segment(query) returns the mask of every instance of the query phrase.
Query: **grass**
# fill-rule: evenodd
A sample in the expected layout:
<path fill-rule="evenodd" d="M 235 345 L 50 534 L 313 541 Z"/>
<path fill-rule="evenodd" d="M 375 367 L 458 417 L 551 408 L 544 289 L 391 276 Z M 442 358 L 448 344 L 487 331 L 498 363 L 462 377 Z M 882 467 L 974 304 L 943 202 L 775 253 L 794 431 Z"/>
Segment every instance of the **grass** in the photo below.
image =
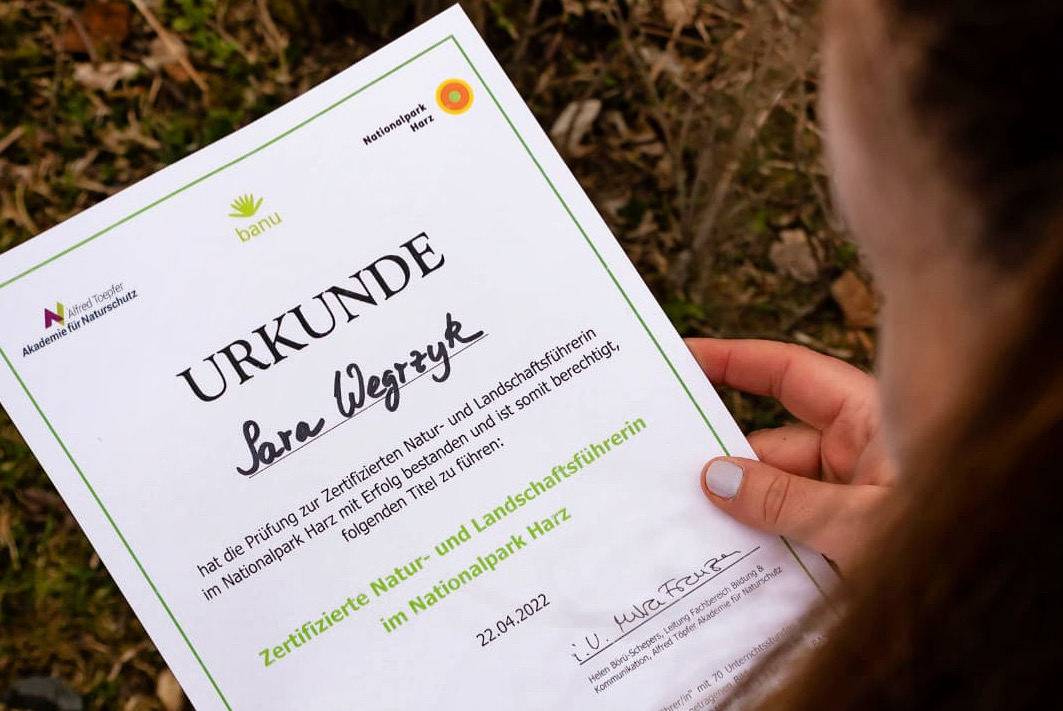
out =
<path fill-rule="evenodd" d="M 695 3 L 605 0 L 471 0 L 464 5 L 547 130 L 570 102 L 601 101 L 600 112 L 567 161 L 683 335 L 761 336 L 803 342 L 867 366 L 874 334 L 847 327 L 829 292 L 831 282 L 847 269 L 861 273 L 859 258 L 828 209 L 814 102 L 818 83 L 814 20 L 800 3 L 783 0 L 733 0 Z M 101 1 L 6 0 L 0 6 L 0 250 L 6 250 L 282 104 L 369 53 L 444 4 L 430 1 L 276 0 L 178 0 L 149 4 L 173 46 L 168 47 L 147 15 L 121 0 L 127 27 L 113 19 L 94 34 L 91 18 Z M 78 527 L 5 414 L 0 414 L 0 692 L 21 677 L 53 673 L 85 695 L 88 709 L 162 709 L 154 687 L 164 664 Z M 771 247 L 784 229 L 805 233 L 819 268 L 812 281 L 797 282 L 772 262 Z M 776 404 L 726 392 L 725 400 L 745 429 L 777 425 L 787 418 Z M 110 66 L 129 75 L 107 86 L 101 71 Z M 95 37 L 91 47 L 71 39 L 81 31 Z"/>

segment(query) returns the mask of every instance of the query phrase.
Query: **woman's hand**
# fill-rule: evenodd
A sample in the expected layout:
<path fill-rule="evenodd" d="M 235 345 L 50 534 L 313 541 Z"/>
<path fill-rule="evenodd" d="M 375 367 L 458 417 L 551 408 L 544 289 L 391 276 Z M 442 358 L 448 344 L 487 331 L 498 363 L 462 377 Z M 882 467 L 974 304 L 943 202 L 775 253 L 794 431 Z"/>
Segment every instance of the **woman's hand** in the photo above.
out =
<path fill-rule="evenodd" d="M 761 462 L 732 456 L 711 460 L 702 471 L 702 489 L 716 506 L 747 525 L 784 536 L 819 551 L 845 571 L 853 564 L 873 530 L 875 512 L 896 480 L 896 470 L 882 438 L 878 385 L 874 378 L 844 362 L 795 345 L 759 340 L 687 339 L 688 346 L 712 383 L 759 395 L 776 397 L 801 423 L 752 433 L 748 439 Z"/>

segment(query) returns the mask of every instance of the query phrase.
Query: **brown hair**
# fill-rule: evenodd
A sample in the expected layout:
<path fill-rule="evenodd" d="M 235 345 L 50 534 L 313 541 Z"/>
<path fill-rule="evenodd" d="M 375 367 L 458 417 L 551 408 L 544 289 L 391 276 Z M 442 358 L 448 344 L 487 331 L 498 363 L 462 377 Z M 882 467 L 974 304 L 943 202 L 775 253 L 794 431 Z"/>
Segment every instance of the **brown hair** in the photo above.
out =
<path fill-rule="evenodd" d="M 1021 317 L 1001 326 L 1002 338 L 977 381 L 968 383 L 967 401 L 954 412 L 947 431 L 931 432 L 901 466 L 903 482 L 892 501 L 894 524 L 868 551 L 860 569 L 848 581 L 842 618 L 830 625 L 825 610 L 813 615 L 810 623 L 829 626 L 827 641 L 788 672 L 784 686 L 758 707 L 775 711 L 920 710 L 1055 709 L 1063 633 L 1063 593 L 1053 584 L 1063 569 L 1063 350 L 1063 248 L 1063 132 L 1052 108 L 1063 65 L 1057 34 L 1063 26 L 1063 3 L 1056 0 L 875 0 L 876 10 L 885 13 L 892 38 L 921 42 L 919 68 L 907 76 L 907 104 L 917 125 L 930 127 L 925 137 L 937 141 L 943 169 L 981 219 L 974 257 L 1022 285 Z"/>

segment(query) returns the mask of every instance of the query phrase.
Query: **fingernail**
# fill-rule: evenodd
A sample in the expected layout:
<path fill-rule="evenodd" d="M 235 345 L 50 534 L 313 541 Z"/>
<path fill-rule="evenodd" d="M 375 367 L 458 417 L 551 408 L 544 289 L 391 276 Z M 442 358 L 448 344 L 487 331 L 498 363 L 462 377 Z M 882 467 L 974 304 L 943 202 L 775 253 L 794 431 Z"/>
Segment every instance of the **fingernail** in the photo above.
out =
<path fill-rule="evenodd" d="M 725 460 L 715 460 L 706 467 L 703 476 L 706 488 L 715 495 L 727 499 L 732 499 L 738 493 L 744 474 L 743 469 L 735 463 Z"/>

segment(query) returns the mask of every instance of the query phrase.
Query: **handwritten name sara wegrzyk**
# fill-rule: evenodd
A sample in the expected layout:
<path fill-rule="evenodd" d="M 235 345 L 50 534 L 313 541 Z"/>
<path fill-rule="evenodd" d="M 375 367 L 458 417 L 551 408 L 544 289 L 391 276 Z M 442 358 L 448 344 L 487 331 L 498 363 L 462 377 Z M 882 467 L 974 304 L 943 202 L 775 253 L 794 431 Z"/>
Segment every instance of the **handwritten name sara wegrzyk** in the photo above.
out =
<path fill-rule="evenodd" d="M 463 325 L 448 312 L 442 338 L 423 347 L 410 350 L 406 358 L 396 361 L 383 371 L 366 376 L 358 363 L 352 362 L 335 372 L 333 379 L 333 394 L 338 413 L 345 421 L 381 400 L 388 411 L 396 411 L 401 403 L 400 393 L 402 386 L 433 369 L 432 380 L 439 383 L 446 381 L 451 373 L 450 355 L 461 345 L 473 343 L 484 335 L 482 329 L 467 335 L 462 333 Z M 263 438 L 262 428 L 255 419 L 247 419 L 242 426 L 243 437 L 251 459 L 249 465 L 236 467 L 237 472 L 246 477 L 252 476 L 325 431 L 326 419 L 322 417 L 313 422 L 300 421 L 291 429 L 281 429 L 276 432 L 276 440 Z"/>

